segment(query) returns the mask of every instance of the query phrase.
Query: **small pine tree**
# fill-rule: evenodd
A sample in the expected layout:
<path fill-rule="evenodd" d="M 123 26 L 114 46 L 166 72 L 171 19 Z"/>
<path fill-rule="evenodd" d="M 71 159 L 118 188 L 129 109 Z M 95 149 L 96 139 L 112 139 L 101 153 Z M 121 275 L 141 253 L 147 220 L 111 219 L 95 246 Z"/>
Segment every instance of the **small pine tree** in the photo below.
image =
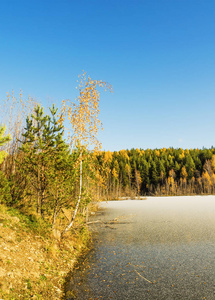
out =
<path fill-rule="evenodd" d="M 35 195 L 36 191 L 37 205 L 37 212 L 44 219 L 44 208 L 45 202 L 49 197 L 48 190 L 54 174 L 53 168 L 56 168 L 56 163 L 64 150 L 68 149 L 62 138 L 63 128 L 55 118 L 57 111 L 54 106 L 50 110 L 51 116 L 47 115 L 44 115 L 43 108 L 38 105 L 35 109 L 35 113 L 31 115 L 31 118 L 27 117 L 25 132 L 23 135 L 24 139 L 20 149 L 23 154 L 23 158 L 20 162 L 20 168 L 23 174 L 23 177 L 28 177 L 30 185 L 33 189 Z"/>

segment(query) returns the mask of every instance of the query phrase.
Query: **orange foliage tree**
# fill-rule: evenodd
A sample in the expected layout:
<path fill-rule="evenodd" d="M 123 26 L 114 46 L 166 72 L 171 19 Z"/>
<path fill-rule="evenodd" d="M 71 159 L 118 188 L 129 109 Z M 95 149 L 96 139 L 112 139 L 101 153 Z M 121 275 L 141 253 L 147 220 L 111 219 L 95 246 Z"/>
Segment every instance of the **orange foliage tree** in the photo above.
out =
<path fill-rule="evenodd" d="M 79 95 L 75 103 L 68 100 L 62 102 L 61 115 L 61 123 L 67 118 L 69 122 L 71 130 L 69 133 L 70 145 L 79 149 L 79 168 L 80 172 L 79 185 L 79 194 L 78 199 L 72 219 L 70 223 L 66 228 L 64 232 L 68 231 L 72 226 L 76 216 L 78 210 L 82 195 L 83 174 L 82 173 L 83 158 L 83 153 L 87 153 L 86 149 L 92 148 L 93 150 L 97 150 L 101 148 L 101 144 L 98 139 L 98 132 L 99 128 L 102 128 L 102 124 L 99 118 L 99 109 L 100 93 L 98 88 L 105 88 L 105 92 L 108 88 L 112 92 L 112 86 L 103 81 L 95 80 L 92 79 L 84 73 L 80 78 L 78 90 L 79 90 Z"/>

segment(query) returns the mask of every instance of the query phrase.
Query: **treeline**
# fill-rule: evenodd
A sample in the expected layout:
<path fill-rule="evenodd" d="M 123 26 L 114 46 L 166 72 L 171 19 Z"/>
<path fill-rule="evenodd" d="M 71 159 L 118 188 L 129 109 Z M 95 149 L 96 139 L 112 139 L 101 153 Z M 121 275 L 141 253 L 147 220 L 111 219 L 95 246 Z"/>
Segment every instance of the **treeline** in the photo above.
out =
<path fill-rule="evenodd" d="M 179 195 L 202 194 L 215 194 L 215 150 L 213 147 L 210 149 L 192 149 L 188 150 L 169 148 L 157 149 L 153 150 L 149 149 L 144 150 L 140 149 L 123 150 L 115 152 L 97 152 L 96 156 L 99 167 L 97 171 L 97 176 L 100 180 L 101 185 L 97 187 L 97 191 L 100 197 L 107 199 L 111 199 L 121 197 L 129 197 L 143 195 Z"/>

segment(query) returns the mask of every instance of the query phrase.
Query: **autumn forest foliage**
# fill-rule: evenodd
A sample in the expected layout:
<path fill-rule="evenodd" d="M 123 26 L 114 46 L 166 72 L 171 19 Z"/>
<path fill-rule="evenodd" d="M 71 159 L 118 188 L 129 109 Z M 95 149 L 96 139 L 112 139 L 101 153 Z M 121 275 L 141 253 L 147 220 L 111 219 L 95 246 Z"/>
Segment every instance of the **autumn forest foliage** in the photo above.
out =
<path fill-rule="evenodd" d="M 97 152 L 96 155 L 99 167 L 97 171 L 97 176 L 104 188 L 98 187 L 98 192 L 101 198 L 110 199 L 121 197 L 130 197 L 142 195 L 153 195 L 157 196 L 172 195 L 179 195 L 212 194 L 215 192 L 215 149 L 185 149 L 164 148 L 155 150 L 147 149 L 138 149 L 124 150 L 112 152 Z"/>
<path fill-rule="evenodd" d="M 32 218 L 38 218 L 49 223 L 51 228 L 65 234 L 70 227 L 84 223 L 87 215 L 90 203 L 102 200 L 117 199 L 121 197 L 130 197 L 150 195 L 174 195 L 211 194 L 215 193 L 215 149 L 177 149 L 171 148 L 153 149 L 136 149 L 116 151 L 102 151 L 98 138 L 98 133 L 102 125 L 99 119 L 99 110 L 100 90 L 104 88 L 111 91 L 111 86 L 105 82 L 93 80 L 84 74 L 80 79 L 78 90 L 79 95 L 74 103 L 66 99 L 58 109 L 54 104 L 48 109 L 43 107 L 30 97 L 24 101 L 22 93 L 16 98 L 13 93 L 8 95 L 1 108 L 2 125 L 0 131 L 0 161 L 1 165 L 0 180 L 0 202 L 12 207 L 16 207 L 31 214 Z"/>

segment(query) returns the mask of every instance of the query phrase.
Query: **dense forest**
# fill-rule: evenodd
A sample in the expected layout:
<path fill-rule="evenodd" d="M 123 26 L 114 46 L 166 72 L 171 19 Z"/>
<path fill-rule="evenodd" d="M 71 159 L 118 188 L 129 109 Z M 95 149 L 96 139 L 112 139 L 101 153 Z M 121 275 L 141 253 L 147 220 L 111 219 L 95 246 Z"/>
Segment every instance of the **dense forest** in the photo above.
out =
<path fill-rule="evenodd" d="M 215 150 L 213 147 L 210 149 L 183 149 L 165 148 L 152 150 L 148 149 L 144 150 L 140 149 L 123 150 L 116 152 L 100 152 L 96 154 L 99 168 L 97 172 L 98 177 L 102 183 L 104 188 L 98 190 L 99 196 L 107 199 L 125 196 L 152 195 L 179 195 L 202 194 L 213 194 L 215 191 Z"/>

